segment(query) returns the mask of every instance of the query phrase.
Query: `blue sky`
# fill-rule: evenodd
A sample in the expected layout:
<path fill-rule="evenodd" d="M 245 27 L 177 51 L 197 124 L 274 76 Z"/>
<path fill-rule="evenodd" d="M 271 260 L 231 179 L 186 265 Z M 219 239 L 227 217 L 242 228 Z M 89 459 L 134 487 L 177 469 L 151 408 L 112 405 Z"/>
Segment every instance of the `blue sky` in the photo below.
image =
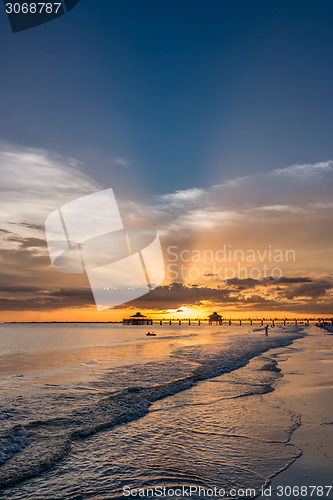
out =
<path fill-rule="evenodd" d="M 194 187 L 206 187 L 232 178 L 289 166 L 296 163 L 313 163 L 333 158 L 333 118 L 332 107 L 333 63 L 332 1 L 202 1 L 169 0 L 149 1 L 82 0 L 70 13 L 45 25 L 12 35 L 2 4 L 0 13 L 1 65 L 0 141 L 8 143 L 44 149 L 82 161 L 84 171 L 104 187 L 111 187 L 123 193 L 134 188 L 140 193 L 161 194 Z"/>

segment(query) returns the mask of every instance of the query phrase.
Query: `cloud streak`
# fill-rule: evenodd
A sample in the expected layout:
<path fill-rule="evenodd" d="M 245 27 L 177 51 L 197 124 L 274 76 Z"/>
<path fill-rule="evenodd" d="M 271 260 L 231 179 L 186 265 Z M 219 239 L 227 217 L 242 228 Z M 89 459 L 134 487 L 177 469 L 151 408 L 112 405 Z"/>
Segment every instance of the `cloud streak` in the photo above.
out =
<path fill-rule="evenodd" d="M 63 204 L 76 198 L 100 189 L 99 185 L 80 170 L 80 164 L 73 159 L 60 157 L 45 150 L 28 148 L 7 147 L 1 147 L 0 154 L 1 196 L 0 201 L 0 217 L 3 223 L 22 223 L 29 227 L 43 226 L 45 219 L 50 212 Z"/>

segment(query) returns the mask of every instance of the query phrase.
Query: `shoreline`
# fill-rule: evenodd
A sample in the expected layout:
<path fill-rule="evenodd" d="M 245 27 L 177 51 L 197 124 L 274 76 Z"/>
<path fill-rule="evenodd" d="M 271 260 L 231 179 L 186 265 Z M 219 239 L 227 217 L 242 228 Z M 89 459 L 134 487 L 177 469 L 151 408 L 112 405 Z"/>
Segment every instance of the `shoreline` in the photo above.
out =
<path fill-rule="evenodd" d="M 55 446 L 51 446 L 46 456 L 41 454 L 41 462 L 37 455 L 35 467 L 31 471 L 31 459 L 26 460 L 30 451 L 29 442 L 19 453 L 2 464 L 0 478 L 1 486 L 5 488 L 22 480 L 38 475 L 40 470 L 51 469 L 58 460 L 67 454 L 67 445 L 85 436 L 96 434 L 103 429 L 111 429 L 131 421 L 137 420 L 149 413 L 149 408 L 152 403 L 185 391 L 199 382 L 216 378 L 223 374 L 235 373 L 239 368 L 247 366 L 251 360 L 276 348 L 280 349 L 293 343 L 298 332 L 290 332 L 292 337 L 276 340 L 273 335 L 266 338 L 263 334 L 257 337 L 257 353 L 253 349 L 253 345 L 251 341 L 246 348 L 243 344 L 241 355 L 229 344 L 231 351 L 222 351 L 229 354 L 226 359 L 224 355 L 216 355 L 214 345 L 215 341 L 214 331 L 207 330 L 209 335 L 200 339 L 201 341 L 209 339 L 209 343 L 202 345 L 211 346 L 210 354 L 207 358 L 207 352 L 197 353 L 198 359 L 194 357 L 192 361 L 196 361 L 197 365 L 190 374 L 155 385 L 138 387 L 136 382 L 134 386 L 126 387 L 116 394 L 105 394 L 105 397 L 90 406 L 79 409 L 79 421 L 73 423 L 70 418 L 64 417 L 62 425 L 66 443 L 63 449 L 62 441 Z M 34 422 L 23 425 L 30 433 L 30 443 L 34 438 L 37 443 L 39 433 L 43 428 L 43 420 L 37 426 Z M 197 345 L 195 340 L 183 346 L 186 353 L 188 348 L 193 349 Z M 168 344 L 174 345 L 176 337 L 171 337 L 167 339 Z M 175 358 L 175 363 L 179 364 L 180 360 L 189 355 L 184 353 L 180 358 Z M 14 461 L 19 468 L 19 472 L 11 467 Z M 106 387 L 109 391 L 109 380 L 105 381 Z M 225 337 L 228 344 L 229 338 Z M 225 345 L 223 340 L 221 346 Z"/>
<path fill-rule="evenodd" d="M 290 346 L 278 351 L 274 356 L 284 376 L 276 381 L 273 393 L 267 395 L 274 404 L 283 406 L 300 415 L 301 424 L 292 434 L 289 443 L 302 450 L 302 455 L 283 471 L 271 478 L 267 493 L 271 495 L 256 497 L 260 500 L 268 497 L 285 499 L 314 498 L 324 497 L 333 500 L 333 488 L 324 490 L 324 495 L 320 495 L 321 490 L 311 489 L 333 485 L 332 477 L 333 463 L 333 372 L 332 368 L 333 358 L 333 337 L 318 329 L 318 332 L 309 332 L 307 336 L 297 340 Z M 300 489 L 303 485 L 303 495 L 300 494 Z"/>
<path fill-rule="evenodd" d="M 333 378 L 332 373 L 330 385 L 327 385 L 327 378 L 325 368 L 330 368 L 328 360 L 332 361 L 333 345 L 333 336 L 328 334 L 323 330 L 311 328 L 305 331 L 306 335 L 293 340 L 289 343 L 278 346 L 272 346 L 266 350 L 265 349 L 256 355 L 252 352 L 247 361 L 232 370 L 222 371 L 222 377 L 226 383 L 230 377 L 232 380 L 240 368 L 241 372 L 240 379 L 237 383 L 241 382 L 242 378 L 252 363 L 257 363 L 257 358 L 263 357 L 272 358 L 273 364 L 265 370 L 274 372 L 282 369 L 283 377 L 276 379 L 272 386 L 272 391 L 257 393 L 258 403 L 260 403 L 261 397 L 273 411 L 272 415 L 269 411 L 264 418 L 265 413 L 261 413 L 264 426 L 268 430 L 272 424 L 272 419 L 275 415 L 280 413 L 280 409 L 296 415 L 302 414 L 302 426 L 292 429 L 289 439 L 285 442 L 285 446 L 292 446 L 298 449 L 302 449 L 304 454 L 306 450 L 304 443 L 298 441 L 298 437 L 304 435 L 306 439 L 311 438 L 313 433 L 312 428 L 309 429 L 307 425 L 306 412 L 298 406 L 301 404 L 312 405 L 314 401 L 313 392 L 318 393 L 318 387 L 328 392 L 327 396 L 320 393 L 315 403 L 317 408 L 320 409 L 323 402 L 332 400 Z M 192 393 L 195 392 L 198 394 L 203 390 L 207 389 L 209 384 L 214 384 L 216 390 L 220 375 L 211 371 L 212 367 L 218 368 L 215 364 L 211 365 L 206 353 L 203 359 L 203 353 L 200 356 L 201 360 L 205 359 L 207 365 L 203 366 L 200 362 L 200 368 L 197 373 L 198 377 L 194 380 L 187 379 L 188 382 L 192 382 L 189 387 L 176 387 L 171 384 L 166 384 L 163 391 L 158 391 L 156 386 L 152 394 L 147 388 L 131 387 L 127 389 L 125 401 L 117 401 L 122 403 L 126 402 L 133 409 L 133 403 L 140 403 L 137 399 L 144 396 L 144 400 L 151 403 L 160 401 L 157 406 L 169 406 L 167 401 L 169 396 L 175 396 L 179 393 L 179 399 L 182 405 L 184 405 L 184 397 L 190 401 L 192 396 L 184 390 L 193 387 Z M 112 425 L 108 418 L 105 420 L 103 417 L 105 408 L 107 411 L 107 417 L 112 408 L 112 401 L 107 398 L 102 400 L 103 406 L 103 416 L 100 412 L 101 408 L 98 404 L 89 409 L 94 411 L 86 411 L 81 415 L 85 420 L 89 413 L 89 428 L 92 434 L 96 434 L 96 439 L 98 440 L 99 431 L 118 427 L 117 433 L 127 432 L 124 426 Z M 304 472 L 299 472 L 299 464 L 303 457 L 296 459 L 272 478 L 267 475 L 267 487 L 271 486 L 273 490 L 282 485 L 291 486 L 295 477 L 295 470 L 298 472 L 296 485 L 305 485 L 302 474 L 307 474 Z M 140 415 L 133 415 L 134 419 L 138 424 L 131 424 L 140 426 L 144 425 L 141 421 L 141 417 L 149 419 L 154 417 L 154 412 L 150 413 L 149 408 L 150 404 L 148 402 L 148 407 L 144 408 L 140 407 Z M 319 421 L 312 422 L 314 428 L 322 430 L 319 425 L 325 430 L 329 428 L 328 433 L 331 429 L 330 426 L 333 422 L 324 421 L 322 417 Z M 322 477 L 317 470 L 316 475 L 309 476 L 309 483 L 318 485 L 323 485 L 326 478 Z M 324 466 L 328 459 L 322 456 L 319 469 L 330 478 L 332 468 Z M 262 339 L 269 344 L 274 340 L 274 335 L 266 337 L 263 334 Z M 274 496 L 271 498 L 293 499 L 300 498 L 286 495 L 285 497 L 279 496 Z M 95 410 L 98 410 L 99 417 L 97 423 L 94 418 L 90 420 L 91 415 L 93 417 Z M 318 418 L 323 415 L 329 414 L 324 407 L 319 414 Z M 272 459 L 272 455 L 266 454 L 266 463 L 269 464 Z M 312 448 L 315 448 L 318 443 L 319 438 L 312 443 Z M 253 403 L 248 406 L 249 411 L 253 412 L 254 408 Z M 254 429 L 255 434 L 258 428 L 256 419 Z M 209 336 L 206 340 L 210 337 L 210 344 L 213 344 L 214 338 Z M 129 423 L 127 419 L 117 424 Z M 327 443 L 326 437 L 319 442 Z M 313 468 L 311 463 L 312 455 L 310 452 L 310 467 Z M 195 384 L 202 381 L 205 385 Z M 174 342 L 174 339 L 168 339 L 168 342 Z M 330 412 L 332 409 L 332 403 L 330 403 Z M 275 363 L 278 363 L 278 370 L 276 368 Z M 333 497 L 325 497 L 331 500 Z M 314 381 L 313 375 L 317 376 Z M 324 453 L 328 454 L 326 448 Z M 217 360 L 212 358 L 212 362 Z M 182 391 L 185 396 L 180 394 Z M 210 375 L 208 378 L 204 375 Z M 211 380 L 217 377 L 215 381 Z M 50 464 L 51 469 L 54 466 Z M 72 443 L 76 442 L 75 438 Z M 178 379 L 178 383 L 182 381 Z M 306 498 L 303 494 L 302 498 Z"/>

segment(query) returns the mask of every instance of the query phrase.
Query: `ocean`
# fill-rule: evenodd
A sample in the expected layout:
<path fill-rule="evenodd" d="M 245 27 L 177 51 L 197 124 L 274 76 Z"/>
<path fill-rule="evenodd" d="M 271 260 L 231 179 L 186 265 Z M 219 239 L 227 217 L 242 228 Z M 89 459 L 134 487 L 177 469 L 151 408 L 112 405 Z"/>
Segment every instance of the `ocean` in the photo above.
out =
<path fill-rule="evenodd" d="M 290 349 L 314 327 L 291 326 L 270 328 L 268 338 L 260 328 L 248 325 L 216 326 L 153 326 L 156 337 L 146 337 L 147 327 L 115 324 L 1 324 L 0 384 L 1 392 L 0 424 L 0 491 L 5 499 L 39 500 L 62 499 L 112 499 L 139 496 L 161 497 L 164 490 L 169 497 L 186 498 L 191 490 L 191 498 L 220 498 L 223 492 L 237 498 L 252 498 L 279 472 L 285 469 L 301 455 L 301 450 L 290 442 L 291 433 L 300 425 L 300 415 L 264 396 L 272 391 L 276 382 L 282 375 L 275 358 L 280 351 Z"/>

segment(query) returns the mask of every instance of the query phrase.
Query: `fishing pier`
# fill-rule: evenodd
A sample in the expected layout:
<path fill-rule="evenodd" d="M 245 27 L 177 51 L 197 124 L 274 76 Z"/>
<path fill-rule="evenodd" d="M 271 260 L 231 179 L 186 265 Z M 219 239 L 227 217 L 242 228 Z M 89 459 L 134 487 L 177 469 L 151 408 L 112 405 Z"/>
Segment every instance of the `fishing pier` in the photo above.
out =
<path fill-rule="evenodd" d="M 257 318 L 224 318 L 216 313 L 214 313 L 206 318 L 150 318 L 138 312 L 130 317 L 123 319 L 123 325 L 170 325 L 195 325 L 199 326 L 204 325 L 230 325 L 228 326 L 239 325 L 239 326 L 247 324 L 251 326 L 256 324 L 262 326 L 268 324 L 274 326 L 280 325 L 284 326 L 289 325 L 303 326 L 316 325 L 323 325 L 328 324 L 333 325 L 333 318 L 321 318 L 317 317 L 301 318 L 275 318 L 269 317 Z"/>

